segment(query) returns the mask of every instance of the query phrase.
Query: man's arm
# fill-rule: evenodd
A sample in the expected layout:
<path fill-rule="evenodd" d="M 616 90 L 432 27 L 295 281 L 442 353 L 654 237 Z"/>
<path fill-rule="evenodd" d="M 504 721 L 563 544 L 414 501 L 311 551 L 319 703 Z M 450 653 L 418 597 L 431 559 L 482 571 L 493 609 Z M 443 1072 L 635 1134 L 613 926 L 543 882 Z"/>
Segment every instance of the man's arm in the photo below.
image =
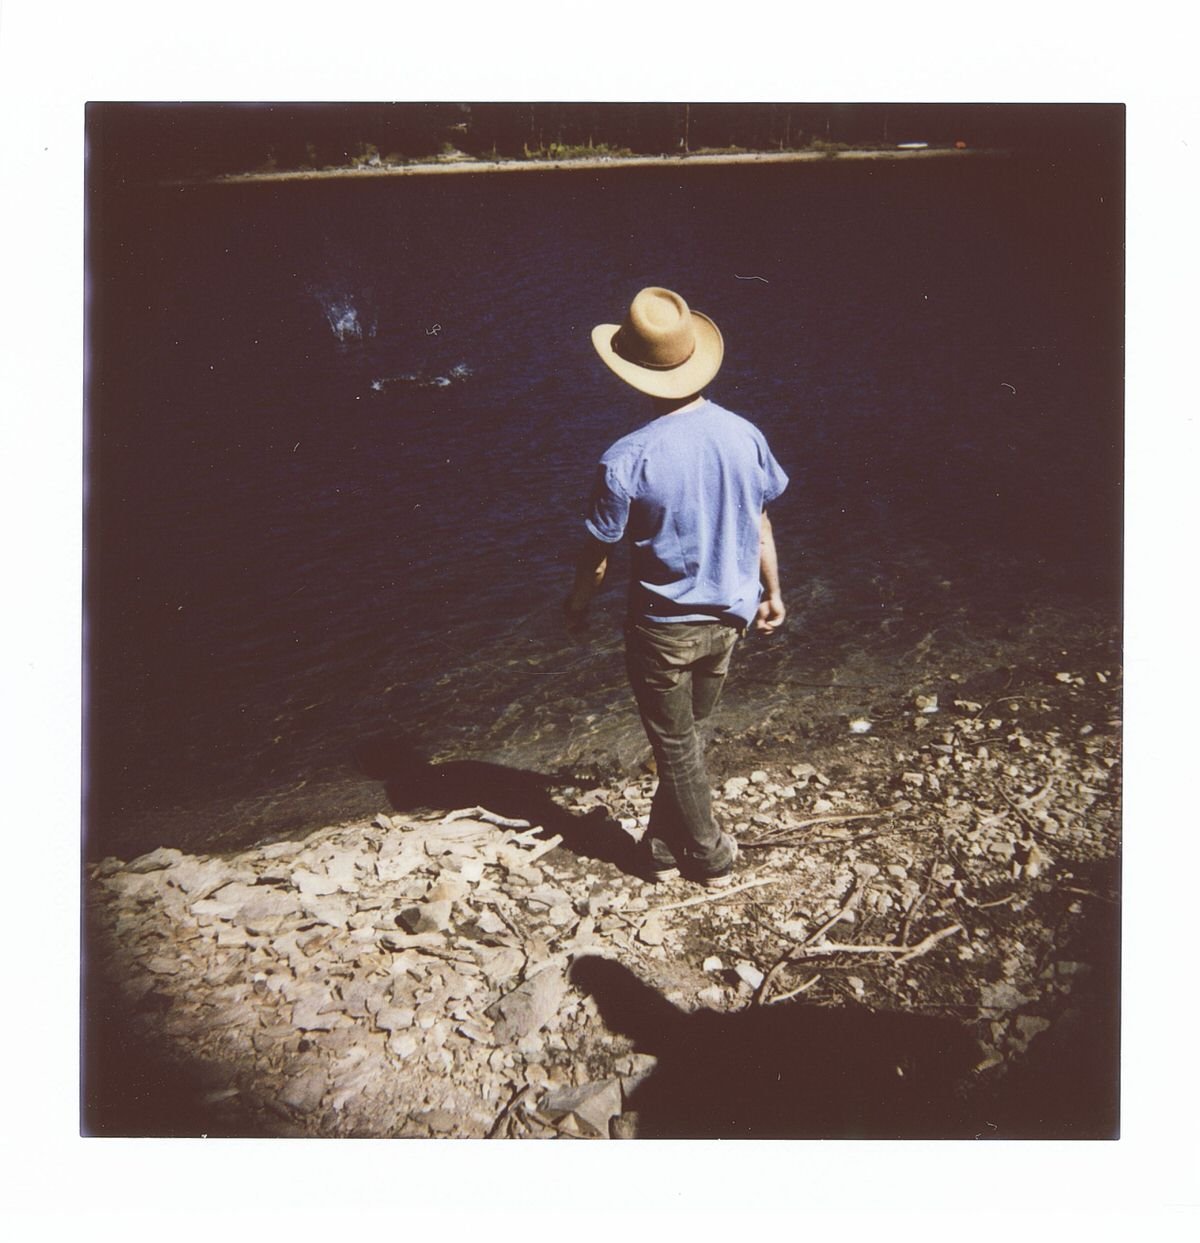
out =
<path fill-rule="evenodd" d="M 607 569 L 609 546 L 593 536 L 588 535 L 577 559 L 573 586 L 563 605 L 564 616 L 568 630 L 574 631 L 582 630 L 586 621 L 586 615 L 592 599 L 604 579 Z"/>
<path fill-rule="evenodd" d="M 783 623 L 786 613 L 781 594 L 776 550 L 772 527 L 765 509 L 762 515 L 760 527 L 760 577 L 764 590 L 764 596 L 758 608 L 754 626 L 757 632 L 768 634 L 778 629 Z"/>

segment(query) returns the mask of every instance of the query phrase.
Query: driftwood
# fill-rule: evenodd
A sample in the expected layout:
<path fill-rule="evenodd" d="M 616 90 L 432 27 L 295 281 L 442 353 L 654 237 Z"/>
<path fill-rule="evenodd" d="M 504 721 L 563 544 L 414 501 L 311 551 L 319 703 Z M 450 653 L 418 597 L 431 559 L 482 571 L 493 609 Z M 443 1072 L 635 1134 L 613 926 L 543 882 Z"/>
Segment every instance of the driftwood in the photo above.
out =
<path fill-rule="evenodd" d="M 442 818 L 442 824 L 464 819 L 472 819 L 502 827 L 518 829 L 529 829 L 534 826 L 528 820 L 505 818 L 482 807 L 478 806 L 452 811 Z"/>

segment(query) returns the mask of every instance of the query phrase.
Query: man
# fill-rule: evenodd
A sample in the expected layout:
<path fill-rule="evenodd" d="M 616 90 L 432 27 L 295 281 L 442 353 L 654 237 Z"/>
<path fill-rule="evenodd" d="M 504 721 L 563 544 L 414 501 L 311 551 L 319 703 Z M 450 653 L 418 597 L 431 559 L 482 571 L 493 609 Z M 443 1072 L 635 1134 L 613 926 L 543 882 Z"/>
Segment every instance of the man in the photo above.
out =
<path fill-rule="evenodd" d="M 645 837 L 647 872 L 658 882 L 686 875 L 712 888 L 728 884 L 737 849 L 735 841 L 715 825 L 699 727 L 716 705 L 736 641 L 750 623 L 761 633 L 775 632 L 784 622 L 774 538 L 765 507 L 782 493 L 788 482 L 758 428 L 700 395 L 721 366 L 724 342 L 715 324 L 669 290 L 653 287 L 638 292 L 622 325 L 604 324 L 593 329 L 592 342 L 603 361 L 619 378 L 653 399 L 656 419 L 615 443 L 601 459 L 572 590 L 563 606 L 569 628 L 581 629 L 592 596 L 603 580 L 611 547 L 627 535 L 631 543 L 631 578 L 626 633 L 626 664 L 631 685 L 656 761 L 659 780 Z"/>

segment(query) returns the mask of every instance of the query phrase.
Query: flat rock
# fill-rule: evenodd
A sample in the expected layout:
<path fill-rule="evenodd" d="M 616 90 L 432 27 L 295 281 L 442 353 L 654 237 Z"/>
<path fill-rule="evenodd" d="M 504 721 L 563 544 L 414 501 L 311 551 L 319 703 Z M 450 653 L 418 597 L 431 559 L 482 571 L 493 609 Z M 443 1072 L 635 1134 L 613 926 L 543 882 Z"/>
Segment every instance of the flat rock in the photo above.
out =
<path fill-rule="evenodd" d="M 175 866 L 184 860 L 183 852 L 177 849 L 160 847 L 135 859 L 126 866 L 125 870 L 131 873 L 142 874 L 165 869 Z"/>
<path fill-rule="evenodd" d="M 186 858 L 173 867 L 168 878 L 168 882 L 195 900 L 202 900 L 227 883 L 237 878 L 247 879 L 221 860 Z"/>
<path fill-rule="evenodd" d="M 327 1079 L 324 1071 L 314 1067 L 290 1078 L 285 1085 L 280 1095 L 280 1101 L 292 1109 L 301 1113 L 311 1113 L 319 1107 L 328 1085 Z"/>
<path fill-rule="evenodd" d="M 196 914 L 214 914 L 220 917 L 245 923 L 300 913 L 300 900 L 297 895 L 269 886 L 257 886 L 234 881 L 215 891 L 211 898 L 192 903 L 191 910 Z"/>
<path fill-rule="evenodd" d="M 514 947 L 504 946 L 499 948 L 478 947 L 476 952 L 480 960 L 481 968 L 486 978 L 493 984 L 503 985 L 520 973 L 525 964 L 526 956 L 522 951 Z"/>
<path fill-rule="evenodd" d="M 390 1033 L 409 1029 L 414 1025 L 416 1016 L 414 1010 L 410 1007 L 389 1006 L 379 1010 L 375 1016 L 375 1023 L 380 1029 Z"/>
<path fill-rule="evenodd" d="M 497 1039 L 503 1042 L 518 1041 L 542 1028 L 556 1013 L 569 987 L 562 971 L 549 966 L 489 1007 L 486 1013 L 495 1020 L 495 1032 Z"/>
<path fill-rule="evenodd" d="M 643 922 L 637 933 L 637 939 L 646 945 L 655 946 L 663 944 L 666 938 L 666 929 L 663 917 L 658 914 L 650 914 Z"/>
<path fill-rule="evenodd" d="M 314 872 L 304 869 L 297 869 L 291 873 L 290 882 L 301 894 L 307 897 L 328 895 L 338 891 L 339 883 L 337 879 L 324 874 Z"/>
<path fill-rule="evenodd" d="M 375 860 L 374 867 L 377 879 L 384 883 L 394 882 L 402 879 L 424 866 L 427 861 L 425 856 L 414 851 L 403 851 L 403 852 L 385 857 L 381 856 Z"/>
<path fill-rule="evenodd" d="M 485 910 L 478 917 L 476 921 L 479 930 L 485 934 L 492 935 L 508 931 L 508 926 L 494 911 Z"/>
<path fill-rule="evenodd" d="M 352 903 L 346 896 L 330 894 L 318 896 L 302 896 L 300 901 L 303 911 L 313 918 L 331 927 L 342 929 L 346 928 L 355 909 Z"/>
<path fill-rule="evenodd" d="M 549 1117 L 558 1119 L 568 1114 L 573 1115 L 579 1125 L 581 1133 L 604 1137 L 608 1137 L 610 1120 L 621 1113 L 623 1102 L 621 1086 L 619 1079 L 610 1079 L 599 1082 L 585 1084 L 578 1087 L 561 1088 L 548 1092 L 540 1106 L 540 1111 Z"/>

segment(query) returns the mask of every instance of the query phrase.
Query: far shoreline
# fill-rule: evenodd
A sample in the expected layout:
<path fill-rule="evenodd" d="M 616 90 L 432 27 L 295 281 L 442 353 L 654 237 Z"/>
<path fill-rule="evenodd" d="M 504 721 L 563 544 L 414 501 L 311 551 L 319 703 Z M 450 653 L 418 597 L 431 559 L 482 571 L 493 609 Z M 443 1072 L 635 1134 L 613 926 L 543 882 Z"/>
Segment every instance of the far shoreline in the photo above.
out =
<path fill-rule="evenodd" d="M 674 168 L 739 164 L 822 163 L 847 161 L 985 157 L 1004 157 L 1011 154 L 1008 150 L 988 148 L 925 147 L 913 149 L 882 149 L 860 148 L 774 152 L 721 152 L 681 155 L 600 156 L 575 158 L 521 158 L 490 160 L 441 157 L 417 164 L 340 166 L 335 168 L 256 171 L 173 181 L 171 185 L 228 184 L 306 181 L 525 171 L 568 170 L 591 171 L 639 167 Z"/>

